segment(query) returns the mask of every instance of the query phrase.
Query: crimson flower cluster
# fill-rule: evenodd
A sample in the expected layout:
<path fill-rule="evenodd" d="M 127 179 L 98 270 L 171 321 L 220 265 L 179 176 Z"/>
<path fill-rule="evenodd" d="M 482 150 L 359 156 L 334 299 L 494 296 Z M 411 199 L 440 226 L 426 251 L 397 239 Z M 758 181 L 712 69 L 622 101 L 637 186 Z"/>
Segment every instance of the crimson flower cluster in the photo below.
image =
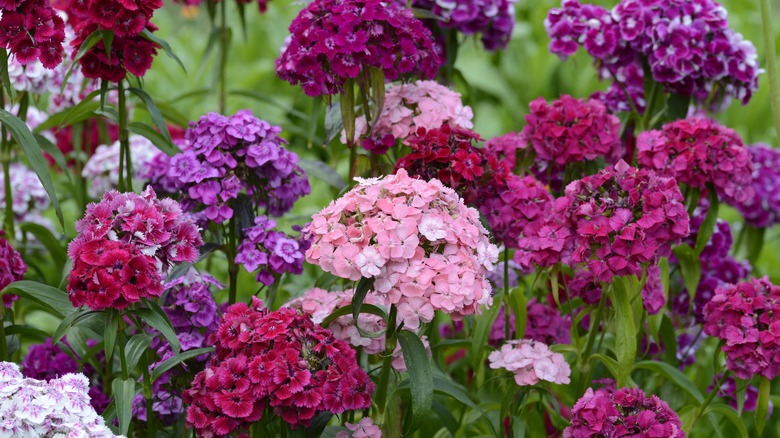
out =
<path fill-rule="evenodd" d="M 48 0 L 0 0 L 0 10 L 2 14 L 0 18 L 0 47 L 8 50 L 20 64 L 26 64 L 39 60 L 43 66 L 49 69 L 53 69 L 62 62 L 63 52 L 63 43 L 65 39 L 65 26 L 64 21 L 57 13 Z"/>
<path fill-rule="evenodd" d="M 712 184 L 720 198 L 731 204 L 744 203 L 753 198 L 752 176 L 754 168 L 751 156 L 736 132 L 709 119 L 692 117 L 665 124 L 661 129 L 642 132 L 637 138 L 637 161 L 640 166 L 655 170 L 660 175 L 676 178 L 678 182 L 700 189 L 705 189 L 707 184 Z"/>
<path fill-rule="evenodd" d="M 71 303 L 75 306 L 87 305 L 90 309 L 99 310 L 110 308 L 121 309 L 144 298 L 159 297 L 163 291 L 163 280 L 172 265 L 181 262 L 194 262 L 198 256 L 198 247 L 203 243 L 197 226 L 190 219 L 185 219 L 178 203 L 170 199 L 158 199 L 152 188 L 147 188 L 141 195 L 108 191 L 99 203 L 88 204 L 85 217 L 76 223 L 76 231 L 80 234 L 69 244 L 68 253 L 74 264 L 68 278 L 68 292 Z"/>
<path fill-rule="evenodd" d="M 290 27 L 291 40 L 276 62 L 278 76 L 294 85 L 300 83 L 306 94 L 313 97 L 325 94 L 330 95 L 340 93 L 346 80 L 357 76 L 372 67 L 382 70 L 386 78 L 391 81 L 406 75 L 415 75 L 424 78 L 434 78 L 441 60 L 434 49 L 430 31 L 415 17 L 410 9 L 392 2 L 385 3 L 381 0 L 313 0 L 293 21 Z"/>
<path fill-rule="evenodd" d="M 293 230 L 298 232 L 299 236 L 295 238 L 281 231 L 275 230 L 276 222 L 265 216 L 257 216 L 255 220 L 255 225 L 244 230 L 244 238 L 238 248 L 235 262 L 241 264 L 250 272 L 259 270 L 256 280 L 267 286 L 273 284 L 277 277 L 286 272 L 297 275 L 302 273 L 305 254 L 311 245 L 311 238 L 301 234 L 301 228 L 296 226 Z"/>
<path fill-rule="evenodd" d="M 0 291 L 13 282 L 22 280 L 24 275 L 27 271 L 27 266 L 22 258 L 20 253 L 14 249 L 4 237 L 5 233 L 0 230 Z M 11 307 L 12 303 L 18 299 L 18 296 L 11 294 L 4 294 L 2 297 L 2 304 L 6 307 Z"/>
<path fill-rule="evenodd" d="M 189 406 L 187 410 L 187 424 L 205 436 L 226 436 L 238 430 L 246 432 L 250 424 L 261 419 L 267 407 L 293 427 L 308 426 L 317 412 L 326 411 L 337 414 L 350 410 L 367 409 L 371 404 L 370 396 L 375 386 L 366 373 L 358 366 L 356 353 L 345 341 L 335 339 L 331 332 L 314 324 L 310 319 L 291 308 L 284 308 L 274 311 L 264 309 L 260 300 L 254 297 L 251 306 L 241 302 L 228 308 L 217 332 L 209 338 L 216 349 L 210 365 L 196 376 L 190 389 L 184 393 L 184 400 Z"/>
<path fill-rule="evenodd" d="M 102 38 L 79 60 L 83 74 L 86 78 L 117 82 L 123 80 L 128 72 L 138 77 L 144 76 L 146 72 L 151 66 L 159 46 L 141 34 L 145 31 L 151 32 L 157 29 L 150 21 L 154 12 L 163 5 L 162 0 L 72 0 L 67 2 L 65 10 L 77 36 L 71 43 L 74 57 L 85 40 L 96 31 L 112 32 L 114 37 L 108 54 Z"/>
<path fill-rule="evenodd" d="M 586 392 L 574 405 L 571 412 L 571 425 L 564 430 L 563 438 L 587 438 L 599 436 L 618 437 L 631 437 L 642 436 L 664 438 L 686 438 L 678 415 L 662 400 L 654 395 L 648 396 L 639 388 L 625 388 L 617 390 L 602 388 L 595 391 L 590 387 Z"/>
<path fill-rule="evenodd" d="M 580 264 L 585 264 L 597 281 L 609 282 L 613 276 L 641 275 L 643 265 L 654 262 L 660 257 L 671 255 L 671 246 L 690 234 L 689 219 L 679 187 L 674 179 L 659 176 L 651 171 L 633 168 L 622 160 L 612 168 L 607 168 L 596 174 L 573 182 L 567 186 L 564 196 L 553 201 L 550 209 L 542 219 L 531 223 L 520 238 L 516 261 L 526 268 L 533 265 L 548 266 L 561 262 L 574 266 Z"/>
<path fill-rule="evenodd" d="M 756 375 L 761 375 L 771 380 L 780 374 L 780 321 L 776 316 L 780 311 L 780 286 L 774 285 L 765 277 L 718 288 L 713 298 L 704 308 L 704 332 L 725 342 L 722 348 L 726 356 L 726 366 L 740 379 L 750 379 Z"/>

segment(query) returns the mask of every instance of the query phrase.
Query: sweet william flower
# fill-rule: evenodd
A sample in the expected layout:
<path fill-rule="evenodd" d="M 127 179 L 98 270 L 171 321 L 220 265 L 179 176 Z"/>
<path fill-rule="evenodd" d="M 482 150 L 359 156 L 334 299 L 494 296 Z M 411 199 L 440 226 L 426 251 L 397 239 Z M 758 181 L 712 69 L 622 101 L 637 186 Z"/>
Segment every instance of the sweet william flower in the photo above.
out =
<path fill-rule="evenodd" d="M 417 8 L 428 10 L 436 16 L 442 18 L 431 24 L 446 29 L 454 29 L 466 35 L 479 34 L 485 50 L 489 51 L 504 50 L 509 43 L 515 23 L 515 10 L 514 5 L 517 0 L 457 0 L 453 1 L 437 0 L 415 0 L 412 4 Z"/>
<path fill-rule="evenodd" d="M 381 429 L 373 423 L 373 420 L 369 417 L 364 417 L 357 423 L 345 423 L 345 426 L 349 431 L 341 431 L 336 434 L 336 438 L 381 438 L 382 434 Z"/>
<path fill-rule="evenodd" d="M 780 167 L 780 150 L 763 144 L 758 144 L 746 147 L 753 161 L 753 169 L 751 186 L 753 190 L 753 195 L 735 204 L 749 225 L 762 228 L 772 226 L 780 222 L 780 176 L 777 171 Z"/>
<path fill-rule="evenodd" d="M 0 47 L 9 51 L 16 61 L 24 65 L 40 61 L 41 65 L 48 69 L 55 69 L 63 60 L 63 43 L 65 39 L 65 24 L 49 0 L 18 0 L 0 2 L 2 13 L 0 17 Z"/>
<path fill-rule="evenodd" d="M 0 230 L 0 291 L 13 282 L 22 280 L 27 270 L 27 266 L 22 258 L 20 253 L 14 249 L 4 237 L 4 232 Z M 11 294 L 4 294 L 2 297 L 2 303 L 4 307 L 10 308 L 13 302 L 17 300 L 18 296 Z"/>
<path fill-rule="evenodd" d="M 557 384 L 569 384 L 571 371 L 570 367 L 561 354 L 550 351 L 547 345 L 541 342 L 525 339 L 514 341 L 509 341 L 498 350 L 491 353 L 488 358 L 491 369 L 497 369 L 502 368 L 513 373 L 516 383 L 520 386 L 530 386 L 535 385 L 542 381 L 546 381 Z"/>

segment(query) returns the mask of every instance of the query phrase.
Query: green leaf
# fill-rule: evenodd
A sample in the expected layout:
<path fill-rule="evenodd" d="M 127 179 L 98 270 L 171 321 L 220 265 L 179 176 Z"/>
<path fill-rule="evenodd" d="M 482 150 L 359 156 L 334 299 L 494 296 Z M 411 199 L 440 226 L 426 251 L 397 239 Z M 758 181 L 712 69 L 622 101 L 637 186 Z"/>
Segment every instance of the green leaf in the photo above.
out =
<path fill-rule="evenodd" d="M 0 292 L 0 296 L 7 293 L 15 294 L 33 301 L 40 305 L 49 312 L 58 317 L 63 318 L 77 311 L 70 303 L 66 292 L 48 285 L 28 280 L 22 280 L 10 284 Z"/>
<path fill-rule="evenodd" d="M 361 278 L 356 287 L 352 300 L 352 313 L 355 326 L 361 334 L 364 334 L 359 325 L 359 321 L 358 317 L 361 312 L 361 308 L 364 300 L 367 294 L 374 287 L 374 278 Z"/>
<path fill-rule="evenodd" d="M 754 418 L 754 422 L 758 436 L 762 435 L 766 422 L 769 411 L 769 399 L 771 388 L 771 381 L 763 376 L 759 376 L 759 385 L 758 398 Z"/>
<path fill-rule="evenodd" d="M 683 373 L 673 366 L 663 362 L 651 361 L 639 361 L 633 366 L 633 370 L 644 369 L 663 376 L 669 381 L 688 394 L 699 403 L 704 402 L 704 397 L 700 391 L 692 381 Z"/>
<path fill-rule="evenodd" d="M 171 346 L 174 352 L 177 353 L 181 350 L 180 343 L 172 326 L 168 317 L 164 313 L 161 315 L 150 308 L 141 308 L 131 312 L 141 318 L 163 335 L 163 336 Z M 146 301 L 147 305 L 151 304 L 151 301 Z"/>
<path fill-rule="evenodd" d="M 341 175 L 332 167 L 326 163 L 321 161 L 315 160 L 300 159 L 298 163 L 308 174 L 322 181 L 339 190 L 343 190 L 346 186 L 346 183 Z"/>
<path fill-rule="evenodd" d="M 724 404 L 715 404 L 707 407 L 704 413 L 705 415 L 711 413 L 717 413 L 722 415 L 732 423 L 737 429 L 741 438 L 749 438 L 746 426 L 733 408 Z"/>
<path fill-rule="evenodd" d="M 676 93 L 671 93 L 667 100 L 667 107 L 666 114 L 664 118 L 666 122 L 669 122 L 685 118 L 689 112 L 691 99 L 690 96 Z"/>
<path fill-rule="evenodd" d="M 129 429 L 132 413 L 132 403 L 136 393 L 135 386 L 135 382 L 132 378 L 124 379 L 117 378 L 112 383 L 112 391 L 113 399 L 116 404 L 116 409 L 119 422 L 119 427 L 121 435 L 127 435 Z"/>
<path fill-rule="evenodd" d="M 177 126 L 187 128 L 189 121 L 188 117 L 183 114 L 177 109 L 175 105 L 167 102 L 157 102 L 157 106 L 164 118 L 172 123 Z"/>
<path fill-rule="evenodd" d="M 595 353 L 590 356 L 594 359 L 599 360 L 607 369 L 614 378 L 617 379 L 620 373 L 620 366 L 616 360 L 610 357 L 604 355 L 600 353 Z"/>
<path fill-rule="evenodd" d="M 23 335 L 32 337 L 39 338 L 43 341 L 49 338 L 49 334 L 42 330 L 26 325 L 13 325 L 5 327 L 5 333 L 7 336 L 16 335 Z"/>
<path fill-rule="evenodd" d="M 151 32 L 146 28 L 139 34 L 144 38 L 159 45 L 164 51 L 166 55 L 173 59 L 180 67 L 186 75 L 187 71 L 184 65 L 181 60 L 172 50 L 169 44 L 164 40 L 158 37 Z"/>
<path fill-rule="evenodd" d="M 152 97 L 142 89 L 132 87 L 127 90 L 140 98 L 144 104 L 160 134 L 168 141 L 170 142 L 170 135 L 165 120 L 160 111 L 157 107 Z"/>
<path fill-rule="evenodd" d="M 340 102 L 334 102 L 328 105 L 325 115 L 325 145 L 329 144 L 340 134 L 344 127 L 341 115 Z"/>
<path fill-rule="evenodd" d="M 64 110 L 51 116 L 45 121 L 40 124 L 35 128 L 35 132 L 38 133 L 58 127 L 68 126 L 94 117 L 95 113 L 100 107 L 100 103 L 92 99 L 98 95 L 99 90 L 91 93 L 75 106 Z"/>
<path fill-rule="evenodd" d="M 72 183 L 71 173 L 67 166 L 67 162 L 62 152 L 47 138 L 37 133 L 33 133 L 34 137 L 43 151 L 51 156 L 71 183 Z"/>
<path fill-rule="evenodd" d="M 150 346 L 155 337 L 156 336 L 146 333 L 140 333 L 131 337 L 127 342 L 125 349 L 125 358 L 128 371 L 129 370 L 134 370 L 142 356 Z"/>
<path fill-rule="evenodd" d="M 63 93 L 66 86 L 69 82 L 68 80 L 71 75 L 74 68 L 78 63 L 82 57 L 100 41 L 103 39 L 102 30 L 97 29 L 84 40 L 80 46 L 75 57 L 74 57 L 71 65 L 66 73 L 61 85 L 60 94 Z"/>
<path fill-rule="evenodd" d="M 710 240 L 715 228 L 719 209 L 719 201 L 715 187 L 711 184 L 707 184 L 708 189 L 709 207 L 707 213 L 703 222 L 699 228 L 694 250 L 695 253 L 698 257 Z"/>
<path fill-rule="evenodd" d="M 129 131 L 142 136 L 146 138 L 154 144 L 159 149 L 167 155 L 172 156 L 181 153 L 180 149 L 174 145 L 170 139 L 166 139 L 164 135 L 161 134 L 150 126 L 140 122 L 132 122 L 126 127 Z"/>
<path fill-rule="evenodd" d="M 6 95 L 13 97 L 14 95 L 14 91 L 11 87 L 11 81 L 9 76 L 8 63 L 8 50 L 0 50 L 0 82 L 2 82 L 2 86 L 5 90 Z"/>
<path fill-rule="evenodd" d="M 758 228 L 744 223 L 745 230 L 744 231 L 745 235 L 746 257 L 751 264 L 755 266 L 755 263 L 760 255 L 764 245 L 766 230 L 766 228 Z"/>
<path fill-rule="evenodd" d="M 159 378 L 164 373 L 180 363 L 200 355 L 209 353 L 213 351 L 214 347 L 208 347 L 191 350 L 188 350 L 175 355 L 162 363 L 153 370 L 151 378 L 152 382 Z"/>
<path fill-rule="evenodd" d="M 632 299 L 640 292 L 633 289 L 625 277 L 616 277 L 613 279 L 612 296 L 613 304 L 615 308 L 615 316 L 616 320 L 615 327 L 615 347 L 618 366 L 617 387 L 621 388 L 627 385 L 631 369 L 636 357 L 637 343 L 636 337 L 637 333 L 634 312 L 631 306 Z"/>
<path fill-rule="evenodd" d="M 374 124 L 378 120 L 383 108 L 385 99 L 385 76 L 382 70 L 371 66 L 370 71 L 370 79 L 372 96 L 375 106 L 371 119 Z"/>
<path fill-rule="evenodd" d="M 72 327 L 87 323 L 92 320 L 104 317 L 103 312 L 98 311 L 94 311 L 88 308 L 80 308 L 80 309 L 66 316 L 57 328 L 52 336 L 52 342 L 53 344 L 60 341 Z"/>
<path fill-rule="evenodd" d="M 352 314 L 354 319 L 353 306 L 350 304 L 336 310 L 325 318 L 320 325 L 323 327 L 327 327 L 336 319 L 343 316 Z M 361 306 L 360 313 L 366 314 L 372 314 L 380 317 L 385 321 L 387 318 L 387 312 L 383 309 L 377 306 L 363 303 Z"/>
<path fill-rule="evenodd" d="M 405 435 L 409 435 L 420 427 L 427 418 L 432 407 L 434 386 L 431 363 L 423 343 L 417 335 L 407 330 L 400 330 L 398 334 L 398 339 L 409 374 L 411 397 L 411 424 L 405 425 Z"/>
<path fill-rule="evenodd" d="M 114 309 L 106 309 L 106 322 L 103 337 L 104 346 L 107 363 L 111 363 L 118 333 L 119 320 L 120 316 L 118 311 Z"/>
<path fill-rule="evenodd" d="M 23 232 L 32 234 L 44 246 L 51 257 L 54 263 L 56 271 L 60 272 L 63 268 L 67 260 L 67 253 L 66 249 L 62 244 L 49 229 L 39 224 L 30 222 L 22 223 L 20 227 Z"/>
<path fill-rule="evenodd" d="M 664 348 L 664 354 L 665 362 L 671 364 L 678 364 L 677 353 L 678 349 L 676 336 L 673 324 L 670 318 L 666 315 L 664 315 L 659 331 L 659 336 Z"/>
<path fill-rule="evenodd" d="M 0 108 L 0 121 L 11 133 L 13 137 L 22 149 L 28 161 L 40 180 L 47 193 L 54 208 L 60 224 L 64 228 L 64 220 L 58 197 L 55 191 L 48 165 L 42 154 L 41 149 L 34 137 L 24 122 L 6 110 Z"/>
<path fill-rule="evenodd" d="M 354 79 L 348 79 L 345 84 L 341 95 L 340 104 L 341 118 L 346 136 L 347 144 L 351 144 L 354 143 L 355 137 L 355 120 L 356 116 L 355 109 Z M 326 136 L 330 139 L 330 134 Z"/>
<path fill-rule="evenodd" d="M 679 262 L 684 284 L 692 301 L 694 297 L 701 277 L 701 266 L 700 261 L 693 248 L 686 244 L 681 244 L 673 249 L 673 252 L 678 259 Z"/>
<path fill-rule="evenodd" d="M 476 323 L 472 339 L 470 354 L 472 366 L 477 367 L 482 361 L 482 354 L 483 348 L 488 345 L 488 338 L 494 322 L 500 311 L 503 298 L 503 291 L 499 291 L 494 297 L 494 305 L 487 309 L 480 315 L 475 316 Z"/>
<path fill-rule="evenodd" d="M 525 337 L 527 322 L 527 300 L 523 292 L 520 288 L 515 288 L 510 291 L 508 302 L 515 319 L 515 337 L 518 339 Z"/>

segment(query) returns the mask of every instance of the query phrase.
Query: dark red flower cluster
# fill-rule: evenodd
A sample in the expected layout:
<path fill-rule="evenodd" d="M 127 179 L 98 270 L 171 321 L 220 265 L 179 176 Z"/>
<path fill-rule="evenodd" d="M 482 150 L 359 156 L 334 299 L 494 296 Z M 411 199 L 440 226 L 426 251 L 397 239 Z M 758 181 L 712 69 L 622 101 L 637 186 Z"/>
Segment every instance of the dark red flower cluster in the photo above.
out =
<path fill-rule="evenodd" d="M 198 258 L 198 247 L 203 243 L 198 229 L 192 221 L 183 217 L 179 204 L 171 199 L 157 200 L 155 192 L 148 188 L 141 195 L 111 191 L 105 193 L 101 202 L 88 205 L 85 217 L 76 223 L 76 230 L 80 234 L 69 244 L 68 253 L 74 263 L 68 278 L 68 292 L 71 303 L 75 306 L 87 305 L 91 309 L 99 310 L 109 308 L 121 309 L 144 298 L 157 297 L 162 294 L 164 277 L 174 263 L 193 262 Z"/>
<path fill-rule="evenodd" d="M 0 0 L 0 9 L 2 13 L 0 20 L 0 47 L 9 50 L 22 65 L 38 60 L 48 69 L 53 69 L 62 62 L 63 50 L 63 44 L 65 37 L 65 28 L 64 21 L 57 13 L 48 0 Z"/>
<path fill-rule="evenodd" d="M 434 48 L 431 32 L 414 16 L 411 10 L 396 3 L 379 0 L 314 0 L 294 19 L 290 27 L 291 39 L 276 62 L 278 76 L 294 85 L 300 83 L 306 94 L 313 97 L 325 94 L 330 95 L 340 93 L 347 78 L 354 78 L 371 67 L 381 69 L 387 79 L 392 81 L 404 75 L 416 75 L 422 78 L 434 78 L 441 60 Z"/>
<path fill-rule="evenodd" d="M 754 279 L 736 284 L 719 287 L 711 301 L 704 306 L 704 332 L 708 335 L 717 337 L 726 342 L 722 347 L 727 359 L 726 365 L 738 378 L 747 380 L 759 374 L 771 380 L 780 374 L 780 321 L 777 317 L 780 312 L 780 287 L 772 284 L 767 276 L 761 279 Z"/>
<path fill-rule="evenodd" d="M 139 77 L 143 76 L 152 65 L 153 57 L 157 54 L 158 45 L 140 34 L 145 30 L 151 32 L 157 29 L 150 21 L 155 10 L 163 6 L 162 0 L 70 0 L 65 9 L 77 35 L 72 43 L 74 58 L 82 44 L 93 32 L 100 30 L 113 32 L 114 37 L 112 41 L 110 53 L 108 54 L 102 38 L 79 60 L 85 77 L 115 82 L 123 80 L 128 72 Z"/>
<path fill-rule="evenodd" d="M 710 119 L 692 117 L 665 124 L 662 129 L 643 132 L 637 138 L 637 161 L 640 165 L 654 170 L 664 176 L 674 177 L 680 182 L 699 189 L 704 189 L 707 183 L 713 184 L 719 197 L 729 203 L 738 205 L 749 201 L 755 194 L 752 184 L 753 164 L 752 157 L 735 131 L 725 127 Z"/>
<path fill-rule="evenodd" d="M 291 308 L 284 308 L 274 311 L 266 310 L 259 299 L 253 298 L 252 304 L 238 303 L 227 309 L 218 331 L 210 336 L 209 342 L 215 345 L 215 355 L 206 369 L 197 374 L 190 388 L 182 394 L 187 405 L 187 425 L 195 428 L 199 436 L 226 436 L 238 431 L 246 432 L 250 424 L 259 420 L 267 407 L 293 427 L 308 426 L 317 412 L 326 411 L 336 414 L 370 407 L 374 384 L 357 363 L 356 353 L 345 341 L 336 339 L 331 332 L 315 324 L 306 316 Z"/>

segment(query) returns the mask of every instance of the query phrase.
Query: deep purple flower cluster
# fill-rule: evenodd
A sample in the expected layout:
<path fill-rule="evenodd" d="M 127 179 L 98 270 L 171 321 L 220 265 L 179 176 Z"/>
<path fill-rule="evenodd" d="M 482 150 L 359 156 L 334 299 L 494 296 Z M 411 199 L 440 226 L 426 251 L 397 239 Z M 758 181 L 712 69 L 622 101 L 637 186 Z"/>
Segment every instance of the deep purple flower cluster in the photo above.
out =
<path fill-rule="evenodd" d="M 755 227 L 769 227 L 780 223 L 780 150 L 763 144 L 757 144 L 746 148 L 752 158 L 754 169 L 752 176 L 752 186 L 754 194 L 750 199 L 735 205 L 742 214 L 746 223 Z"/>
<path fill-rule="evenodd" d="M 662 400 L 654 395 L 647 397 L 640 388 L 624 388 L 616 391 L 604 388 L 595 391 L 591 387 L 574 405 L 571 412 L 571 425 L 564 430 L 563 438 L 613 437 L 617 438 L 630 437 L 685 438 L 686 434 L 682 429 L 682 424 L 677 414 Z"/>
<path fill-rule="evenodd" d="M 371 68 L 381 69 L 388 80 L 394 80 L 408 74 L 430 79 L 434 77 L 440 63 L 439 56 L 434 49 L 431 33 L 413 14 L 412 10 L 393 2 L 386 3 L 381 0 L 313 0 L 290 24 L 291 40 L 276 62 L 278 76 L 294 85 L 300 83 L 306 94 L 313 97 L 325 94 L 339 94 L 346 80 L 367 72 Z"/>
<path fill-rule="evenodd" d="M 771 380 L 780 374 L 780 320 L 776 317 L 780 312 L 780 287 L 773 284 L 765 277 L 718 288 L 713 298 L 704 308 L 704 332 L 708 335 L 716 337 L 725 342 L 722 349 L 726 356 L 726 366 L 737 378 L 750 379 L 756 375 L 761 375 Z"/>
<path fill-rule="evenodd" d="M 299 156 L 283 147 L 285 140 L 279 136 L 281 129 L 253 116 L 250 110 L 242 110 L 230 117 L 210 113 L 191 123 L 186 133 L 186 140 L 182 145 L 183 152 L 169 159 L 163 156 L 153 162 L 155 169 L 151 176 L 153 186 L 180 192 L 182 207 L 196 218 L 200 223 L 211 222 L 222 223 L 234 215 L 237 199 L 245 193 L 251 200 L 251 206 L 257 208 L 264 207 L 269 215 L 280 216 L 290 210 L 295 201 L 310 192 L 307 175 L 298 164 Z"/>
<path fill-rule="evenodd" d="M 443 28 L 454 29 L 466 35 L 480 34 L 484 48 L 489 51 L 504 50 L 509 42 L 515 25 L 515 12 L 514 3 L 518 0 L 456 0 L 452 1 L 438 0 L 414 0 L 413 7 L 430 11 L 443 20 L 436 20 L 435 24 Z"/>
<path fill-rule="evenodd" d="M 586 304 L 596 304 L 600 301 L 602 294 L 602 289 L 601 284 L 588 269 L 577 269 L 573 278 L 566 282 L 567 293 L 572 297 L 580 297 Z M 666 303 L 666 294 L 663 288 L 660 277 L 660 270 L 657 264 L 653 264 L 648 266 L 645 273 L 646 277 L 646 281 L 641 293 L 644 307 L 650 315 L 657 314 Z M 637 272 L 637 277 L 641 279 L 642 272 Z"/>
<path fill-rule="evenodd" d="M 0 0 L 0 44 L 0 48 L 7 49 L 19 63 L 26 64 L 39 60 L 46 69 L 53 69 L 62 62 L 63 52 L 63 43 L 65 39 L 65 24 L 49 0 Z"/>
<path fill-rule="evenodd" d="M 735 410 L 738 409 L 738 385 L 745 385 L 744 402 L 743 407 L 744 411 L 755 411 L 758 400 L 758 388 L 745 382 L 737 382 L 733 376 L 728 376 L 721 384 L 720 388 L 718 391 L 718 396 L 727 400 L 728 404 L 734 408 Z M 710 385 L 707 390 L 710 392 L 714 390 L 714 385 Z M 724 377 L 721 375 L 716 376 L 716 381 L 719 381 Z M 771 415 L 772 407 L 772 403 L 770 400 L 769 405 L 769 412 Z"/>
<path fill-rule="evenodd" d="M 562 316 L 558 309 L 550 305 L 539 302 L 535 299 L 531 299 L 527 305 L 526 326 L 524 338 L 529 339 L 549 345 L 570 343 L 571 318 L 567 316 Z M 506 335 L 506 307 L 502 307 L 491 329 L 489 340 L 492 345 L 499 345 L 507 340 Z M 510 339 L 514 339 L 517 335 L 515 318 L 513 312 L 509 312 Z"/>
<path fill-rule="evenodd" d="M 22 280 L 24 275 L 27 271 L 27 266 L 22 258 L 20 253 L 14 249 L 4 237 L 5 233 L 0 230 L 0 290 L 4 289 L 8 285 L 16 281 Z M 11 307 L 12 303 L 18 299 L 18 296 L 11 294 L 4 294 L 2 297 L 2 303 L 4 307 Z"/>
<path fill-rule="evenodd" d="M 625 87 L 639 110 L 644 107 L 642 63 L 647 63 L 655 81 L 662 84 L 667 91 L 693 97 L 697 101 L 709 103 L 713 96 L 721 100 L 728 96 L 747 102 L 757 88 L 759 69 L 755 47 L 728 27 L 726 10 L 714 0 L 623 0 L 610 11 L 600 6 L 580 4 L 578 0 L 563 0 L 561 8 L 552 9 L 544 23 L 551 38 L 550 51 L 564 58 L 571 56 L 582 45 L 593 59 L 602 77 L 613 79 L 610 91 L 604 96 L 613 110 L 626 110 L 630 107 L 621 86 Z"/>
<path fill-rule="evenodd" d="M 297 275 L 302 273 L 305 253 L 311 245 L 312 239 L 301 233 L 301 227 L 294 227 L 294 231 L 298 232 L 299 236 L 295 238 L 275 229 L 276 222 L 264 216 L 257 216 L 255 220 L 255 225 L 244 230 L 245 236 L 238 248 L 235 262 L 242 265 L 250 272 L 259 270 L 256 280 L 267 286 L 271 285 L 282 274 L 286 272 Z"/>

